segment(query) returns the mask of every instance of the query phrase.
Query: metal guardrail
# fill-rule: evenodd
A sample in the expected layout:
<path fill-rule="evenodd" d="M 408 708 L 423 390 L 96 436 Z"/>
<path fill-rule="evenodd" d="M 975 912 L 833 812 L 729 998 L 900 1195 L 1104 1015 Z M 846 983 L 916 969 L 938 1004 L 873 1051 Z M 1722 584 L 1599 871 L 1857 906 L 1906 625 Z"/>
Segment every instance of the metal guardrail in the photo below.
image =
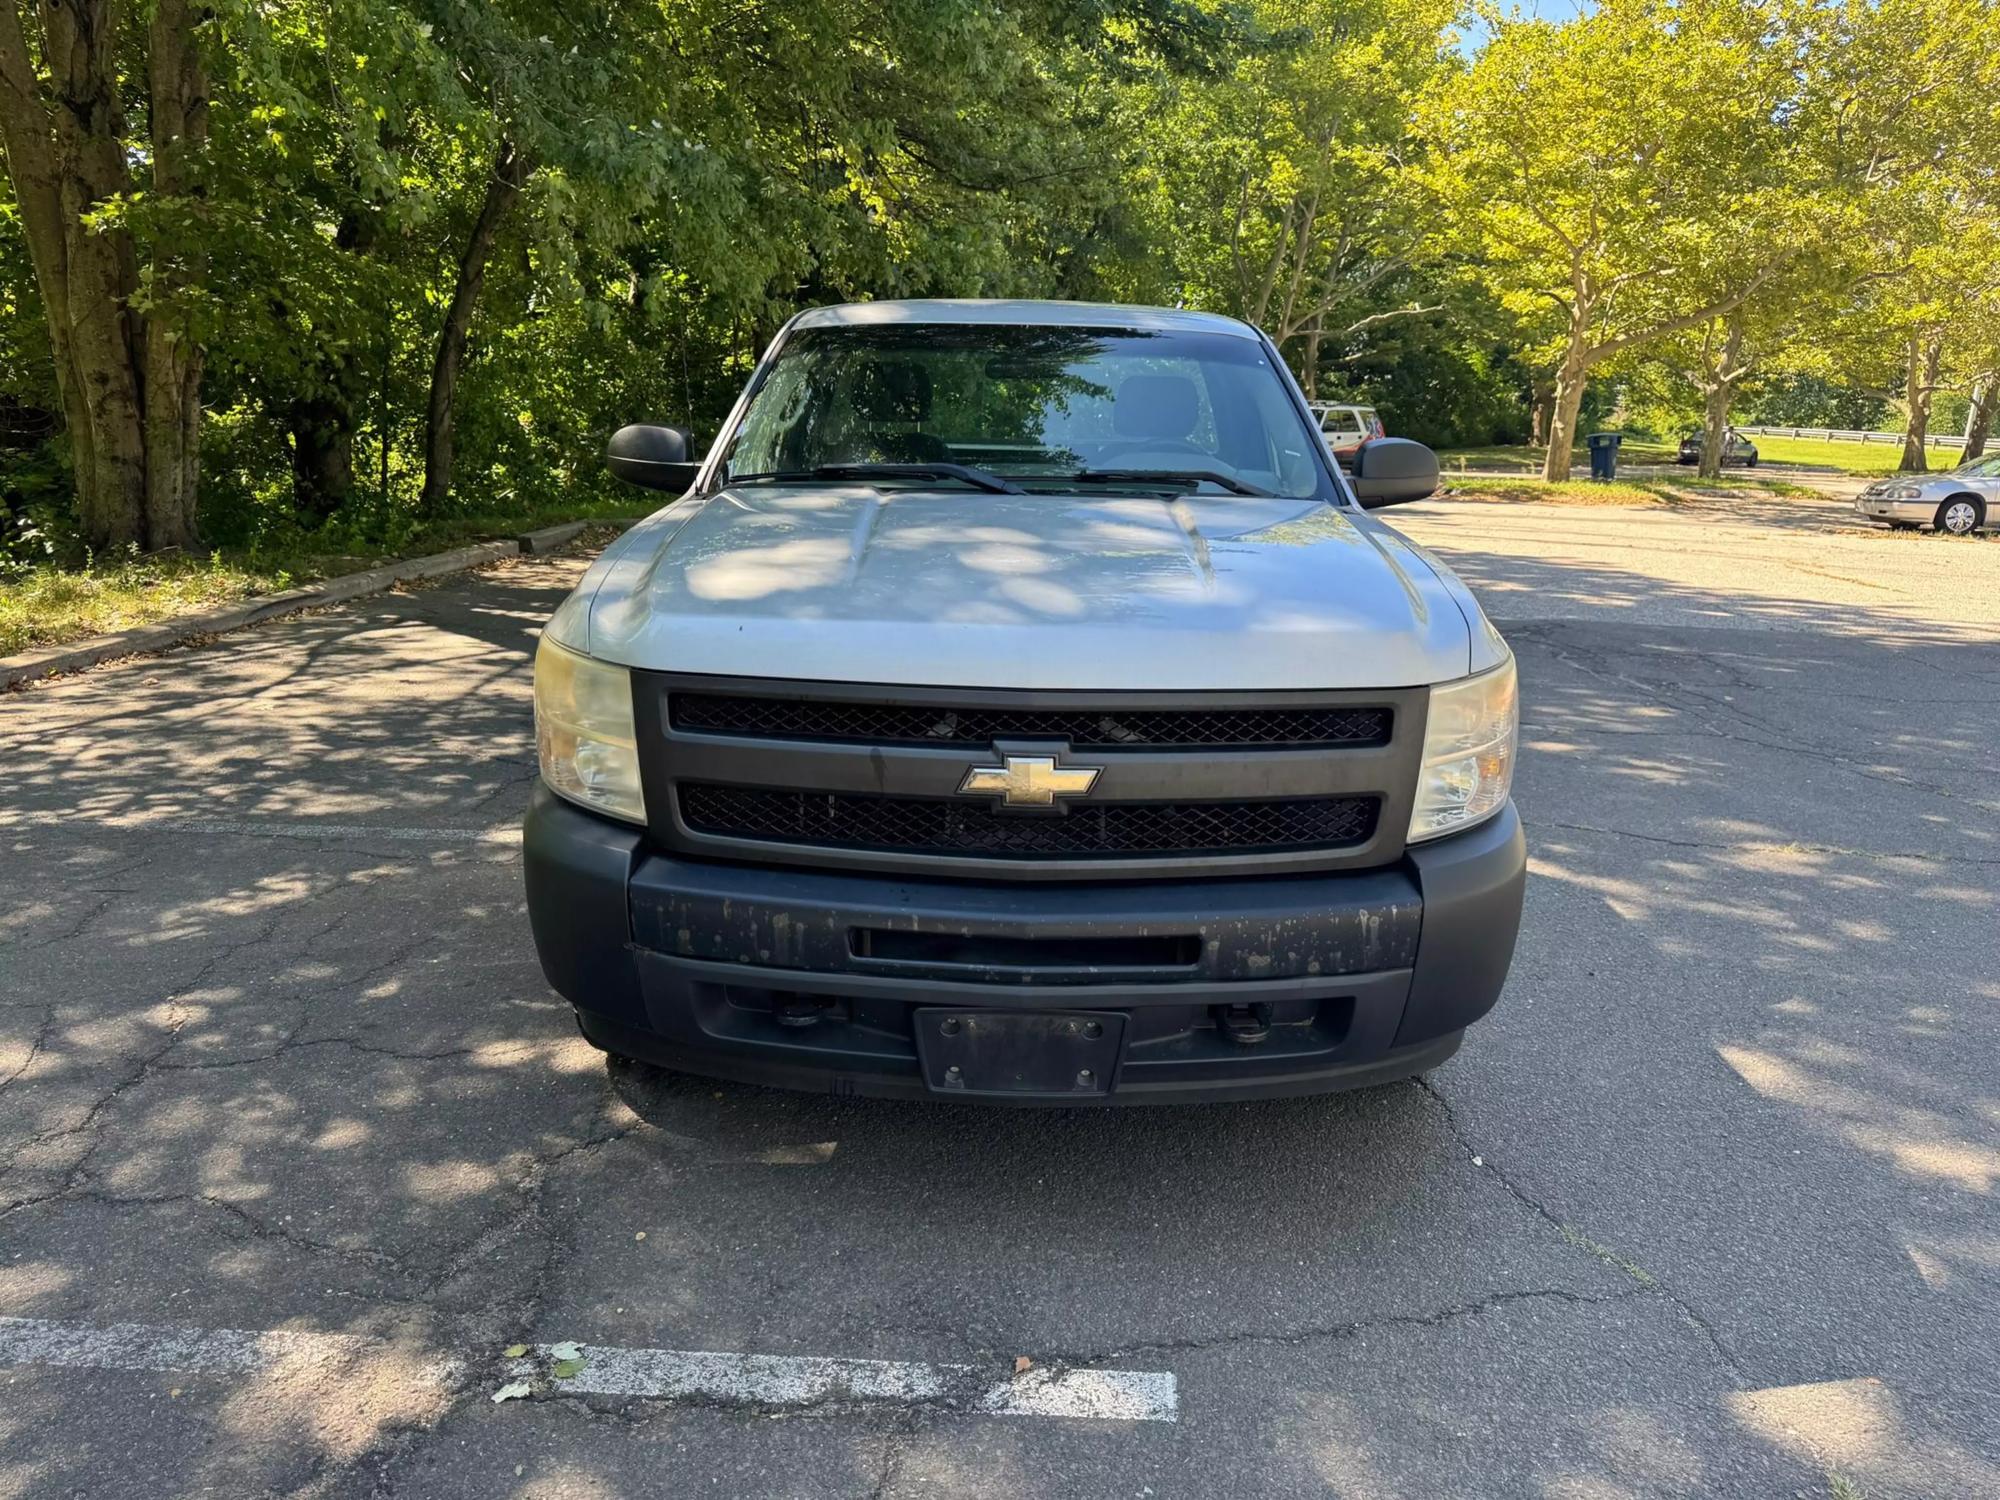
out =
<path fill-rule="evenodd" d="M 1741 426 L 1736 430 L 1751 435 L 1784 436 L 1803 439 L 1901 445 L 1904 441 L 1904 434 L 1866 431 L 1773 426 Z M 1930 434 L 1925 438 L 1926 446 L 1955 448 L 1964 446 L 1963 436 Z"/>

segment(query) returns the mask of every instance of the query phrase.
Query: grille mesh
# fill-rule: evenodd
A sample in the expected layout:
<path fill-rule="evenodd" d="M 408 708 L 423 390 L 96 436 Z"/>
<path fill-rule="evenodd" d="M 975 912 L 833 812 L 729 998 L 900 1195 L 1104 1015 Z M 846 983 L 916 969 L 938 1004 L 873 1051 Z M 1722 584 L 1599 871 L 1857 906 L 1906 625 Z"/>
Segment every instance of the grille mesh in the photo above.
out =
<path fill-rule="evenodd" d="M 808 700 L 713 694 L 673 693 L 669 701 L 670 723 L 679 730 L 769 738 L 978 748 L 1009 738 L 1061 738 L 1078 748 L 1170 748 L 1379 746 L 1390 740 L 1394 714 L 1385 706 L 1277 709 L 1130 710 L 977 708 Z"/>
<path fill-rule="evenodd" d="M 1234 853 L 1347 847 L 1366 841 L 1374 832 L 1378 805 L 1374 797 L 1352 796 L 1241 802 L 1175 803 L 1105 803 L 1075 806 L 1060 816 L 1012 816 L 975 801 L 882 797 L 684 783 L 679 791 L 683 821 L 696 832 L 733 838 L 868 849 L 1025 858 Z"/>

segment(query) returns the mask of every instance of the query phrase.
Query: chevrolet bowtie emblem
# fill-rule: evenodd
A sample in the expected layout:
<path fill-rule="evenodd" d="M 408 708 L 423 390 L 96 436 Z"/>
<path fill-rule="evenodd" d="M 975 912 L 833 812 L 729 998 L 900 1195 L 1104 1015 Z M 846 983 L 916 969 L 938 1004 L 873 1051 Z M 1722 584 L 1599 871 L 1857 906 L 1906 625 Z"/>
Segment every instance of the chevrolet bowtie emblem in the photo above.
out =
<path fill-rule="evenodd" d="M 1102 768 L 1085 766 L 1059 766 L 1053 757 L 1005 755 L 1001 765 L 969 768 L 958 789 L 961 794 L 997 796 L 1008 807 L 1053 807 L 1057 798 L 1089 794 Z"/>

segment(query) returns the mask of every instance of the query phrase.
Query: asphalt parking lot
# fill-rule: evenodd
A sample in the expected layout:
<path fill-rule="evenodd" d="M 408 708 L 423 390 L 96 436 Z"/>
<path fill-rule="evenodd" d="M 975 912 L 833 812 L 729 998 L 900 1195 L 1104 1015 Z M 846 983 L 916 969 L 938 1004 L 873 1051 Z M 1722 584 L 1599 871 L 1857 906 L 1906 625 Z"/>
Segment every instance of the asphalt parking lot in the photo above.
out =
<path fill-rule="evenodd" d="M 1525 931 L 1502 1007 L 1428 1080 L 1323 1100 L 1165 1111 L 997 1112 L 786 1095 L 604 1064 L 541 981 L 524 923 L 516 826 L 534 775 L 528 672 L 534 634 L 582 563 L 528 560 L 0 696 L 0 1496 L 800 1496 L 2000 1496 L 2000 543 L 1871 535 L 1804 507 L 1800 523 L 1681 512 L 1430 503 L 1393 514 L 1480 590 L 1522 660 L 1525 756 L 1517 789 L 1533 861 Z M 583 1376 L 552 1378 L 574 1340 Z"/>

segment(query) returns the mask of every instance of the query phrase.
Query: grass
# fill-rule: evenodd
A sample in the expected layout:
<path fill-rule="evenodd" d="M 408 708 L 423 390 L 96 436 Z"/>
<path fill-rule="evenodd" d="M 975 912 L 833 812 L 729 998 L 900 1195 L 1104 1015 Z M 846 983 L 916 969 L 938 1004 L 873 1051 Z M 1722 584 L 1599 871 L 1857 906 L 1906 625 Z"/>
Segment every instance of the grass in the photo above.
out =
<path fill-rule="evenodd" d="M 1658 506 L 1669 502 L 1657 485 L 1619 481 L 1611 482 L 1576 481 L 1547 483 L 1535 478 L 1482 478 L 1455 479 L 1447 471 L 1442 498 L 1461 500 L 1519 501 L 1575 506 L 1624 507 Z"/>
<path fill-rule="evenodd" d="M 305 534 L 280 547 L 218 550 L 206 556 L 164 555 L 93 559 L 80 569 L 42 564 L 0 580 L 0 656 L 165 621 L 408 557 L 427 555 L 568 520 L 629 515 L 644 507 L 643 499 L 636 504 L 587 506 L 510 515 L 458 515 L 424 526 L 396 544 L 362 545 L 323 542 Z"/>
<path fill-rule="evenodd" d="M 1759 451 L 1760 465 L 1792 465 L 1872 478 L 1897 472 L 1901 457 L 1901 445 L 1828 442 L 1814 439 L 1759 435 L 1751 437 Z M 1447 474 L 1460 469 L 1529 474 L 1540 473 L 1545 449 L 1521 445 L 1494 445 L 1441 451 L 1440 462 Z M 1678 446 L 1628 439 L 1620 448 L 1619 465 L 1674 464 Z M 1927 450 L 1930 470 L 1937 471 L 1957 466 L 1960 449 L 1934 446 Z M 1579 470 L 1587 470 L 1589 456 L 1586 447 L 1573 450 L 1573 463 Z M 1724 483 L 1736 479 L 1749 471 L 1732 470 L 1725 473 Z"/>
<path fill-rule="evenodd" d="M 1817 497 L 1811 489 L 1781 481 L 1744 480 L 1732 476 L 1721 482 L 1648 478 L 1605 482 L 1575 480 L 1547 483 L 1532 477 L 1456 477 L 1446 471 L 1444 498 L 1601 507 L 1641 507 L 1680 504 L 1701 500 Z"/>
<path fill-rule="evenodd" d="M 1756 434 L 1751 440 L 1757 444 L 1761 462 L 1828 468 L 1856 476 L 1879 476 L 1899 472 L 1901 444 L 1839 442 Z M 1930 469 L 1936 472 L 1954 467 L 1959 463 L 1960 448 L 1932 446 L 1926 450 Z"/>

